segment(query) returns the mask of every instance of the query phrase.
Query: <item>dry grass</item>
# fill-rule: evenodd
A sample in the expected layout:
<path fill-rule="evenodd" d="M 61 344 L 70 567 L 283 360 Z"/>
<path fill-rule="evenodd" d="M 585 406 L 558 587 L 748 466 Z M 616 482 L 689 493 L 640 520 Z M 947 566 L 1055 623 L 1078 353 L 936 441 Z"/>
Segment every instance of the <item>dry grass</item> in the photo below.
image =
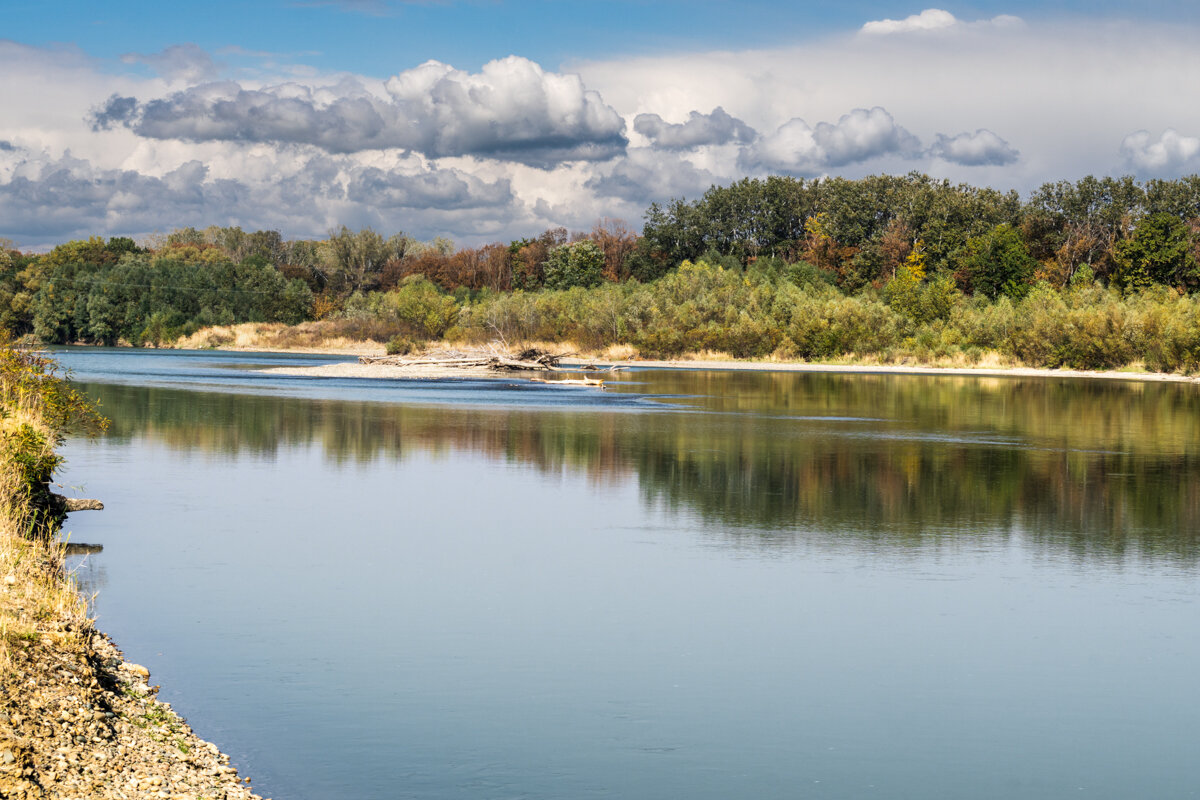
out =
<path fill-rule="evenodd" d="M 291 350 L 304 352 L 358 355 L 383 355 L 386 340 L 397 334 L 388 326 L 375 321 L 353 320 L 324 320 L 289 326 L 278 323 L 245 323 L 227 326 L 210 326 L 173 342 L 170 346 L 180 349 L 220 349 L 254 351 L 259 350 Z M 633 360 L 638 357 L 637 348 L 626 344 L 613 345 L 597 351 L 579 347 L 576 342 L 523 341 L 507 343 L 511 349 L 537 348 L 548 352 L 576 354 L 580 357 L 611 361 Z M 433 342 L 425 347 L 430 352 L 453 348 L 462 343 L 456 341 Z M 722 353 L 712 357 L 727 358 Z"/>
<path fill-rule="evenodd" d="M 215 326 L 204 328 L 190 336 L 182 337 L 171 344 L 173 348 L 186 349 L 276 350 L 362 355 L 383 353 L 385 341 L 392 336 L 385 330 L 359 330 L 365 326 L 349 320 L 323 320 L 290 326 L 279 323 L 245 323 L 227 326 Z M 366 333 L 365 337 L 355 334 Z"/>
<path fill-rule="evenodd" d="M 69 577 L 63 574 L 63 544 L 47 537 L 30 535 L 29 510 L 20 490 L 20 475 L 14 462 L 6 460 L 0 464 L 0 677 L 7 678 L 11 669 L 13 647 L 26 647 L 40 640 L 47 640 L 61 646 L 82 645 L 83 639 L 80 633 L 90 626 L 86 603 Z M 49 434 L 40 419 L 21 408 L 11 409 L 0 423 L 0 435 L 5 435 L 24 423 Z M 52 442 L 54 437 L 47 435 L 46 442 Z"/>

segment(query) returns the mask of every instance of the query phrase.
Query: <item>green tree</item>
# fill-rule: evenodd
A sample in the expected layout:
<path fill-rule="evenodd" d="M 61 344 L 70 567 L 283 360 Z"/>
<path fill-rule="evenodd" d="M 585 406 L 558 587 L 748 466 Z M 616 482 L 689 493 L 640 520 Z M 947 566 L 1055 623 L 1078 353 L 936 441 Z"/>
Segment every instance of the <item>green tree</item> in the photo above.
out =
<path fill-rule="evenodd" d="M 1155 283 L 1186 289 L 1194 288 L 1200 283 L 1196 259 L 1192 251 L 1191 233 L 1187 224 L 1172 214 L 1161 212 L 1144 217 L 1136 226 L 1132 236 L 1116 244 L 1114 249 L 1117 267 L 1113 281 L 1122 288 L 1139 288 Z"/>
<path fill-rule="evenodd" d="M 338 231 L 331 233 L 328 242 L 330 260 L 328 285 L 340 294 L 349 295 L 356 291 L 375 289 L 384 268 L 390 260 L 403 258 L 412 240 L 402 234 L 397 234 L 387 239 L 369 227 L 355 232 L 343 225 Z"/>
<path fill-rule="evenodd" d="M 921 288 L 925 277 L 925 255 L 922 241 L 917 241 L 902 264 L 898 266 L 895 277 L 886 284 L 884 294 L 889 306 L 913 320 L 919 318 L 922 298 Z"/>
<path fill-rule="evenodd" d="M 545 286 L 550 289 L 566 289 L 578 286 L 587 288 L 599 285 L 603 280 L 603 271 L 605 263 L 603 251 L 592 240 L 582 240 L 569 244 L 561 245 L 551 250 L 545 264 Z"/>
<path fill-rule="evenodd" d="M 1016 300 L 1025 295 L 1031 286 L 1037 262 L 1029 253 L 1019 230 L 1003 222 L 984 235 L 969 239 L 962 264 L 967 280 L 973 291 L 994 300 L 1002 294 Z"/>

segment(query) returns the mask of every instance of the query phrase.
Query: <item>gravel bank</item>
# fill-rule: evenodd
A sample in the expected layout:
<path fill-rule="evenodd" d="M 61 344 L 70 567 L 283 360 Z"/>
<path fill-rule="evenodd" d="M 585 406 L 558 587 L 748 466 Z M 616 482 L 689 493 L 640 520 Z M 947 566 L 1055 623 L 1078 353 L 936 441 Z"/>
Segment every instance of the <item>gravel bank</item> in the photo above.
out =
<path fill-rule="evenodd" d="M 59 629 L 11 647 L 12 668 L 0 683 L 0 797 L 15 800 L 141 798 L 244 800 L 257 798 L 217 747 L 198 738 L 182 718 L 155 697 L 158 687 L 150 686 L 146 669 L 126 662 L 117 648 L 104 635 L 89 628 L 82 630 Z"/>

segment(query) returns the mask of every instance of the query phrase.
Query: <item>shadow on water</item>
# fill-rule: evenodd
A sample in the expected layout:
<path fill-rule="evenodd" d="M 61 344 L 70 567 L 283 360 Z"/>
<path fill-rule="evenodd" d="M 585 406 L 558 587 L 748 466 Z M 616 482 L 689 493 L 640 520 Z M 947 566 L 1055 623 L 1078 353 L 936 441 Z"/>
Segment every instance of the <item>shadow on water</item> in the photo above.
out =
<path fill-rule="evenodd" d="M 464 452 L 553 473 L 568 469 L 598 482 L 637 481 L 644 504 L 695 514 L 714 542 L 764 549 L 854 541 L 857 545 L 893 549 L 967 545 L 980 537 L 1019 537 L 1030 546 L 1083 559 L 1153 558 L 1193 565 L 1200 554 L 1200 394 L 1190 385 L 1048 379 L 685 371 L 628 372 L 612 384 L 612 407 L 427 405 L 380 402 L 359 386 L 353 399 L 239 394 L 82 381 L 80 385 L 113 420 L 107 437 L 116 440 L 146 439 L 179 450 L 270 459 L 282 448 L 319 447 L 326 457 L 345 464 Z M 659 414 L 620 408 L 620 396 L 661 398 Z"/>

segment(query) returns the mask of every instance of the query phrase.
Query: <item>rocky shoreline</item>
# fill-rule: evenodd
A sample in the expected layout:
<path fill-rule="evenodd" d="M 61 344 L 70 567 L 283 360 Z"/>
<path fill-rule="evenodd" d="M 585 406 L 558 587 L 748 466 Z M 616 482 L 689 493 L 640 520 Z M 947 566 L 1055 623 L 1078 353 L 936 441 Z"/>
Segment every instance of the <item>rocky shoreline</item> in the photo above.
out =
<path fill-rule="evenodd" d="M 62 625 L 44 632 L 36 640 L 25 640 L 10 648 L 12 669 L 0 692 L 0 797 L 21 800 L 60 798 L 133 800 L 143 798 L 234 800 L 260 800 L 216 746 L 199 738 L 168 704 L 157 699 L 146 668 L 126 662 L 116 646 L 88 623 L 82 626 Z"/>
<path fill-rule="evenodd" d="M 64 498 L 51 491 L 54 472 L 63 462 L 55 449 L 64 442 L 66 430 L 96 434 L 107 425 L 90 401 L 61 380 L 56 363 L 38 353 L 0 342 L 0 755 L 0 800 L 187 798 L 191 800 L 247 800 L 257 798 L 216 746 L 200 739 L 167 703 L 159 701 L 146 668 L 126 662 L 114 643 L 97 630 L 71 576 L 64 571 L 65 544 L 57 539 L 65 515 L 74 510 L 103 508 L 99 501 Z"/>

